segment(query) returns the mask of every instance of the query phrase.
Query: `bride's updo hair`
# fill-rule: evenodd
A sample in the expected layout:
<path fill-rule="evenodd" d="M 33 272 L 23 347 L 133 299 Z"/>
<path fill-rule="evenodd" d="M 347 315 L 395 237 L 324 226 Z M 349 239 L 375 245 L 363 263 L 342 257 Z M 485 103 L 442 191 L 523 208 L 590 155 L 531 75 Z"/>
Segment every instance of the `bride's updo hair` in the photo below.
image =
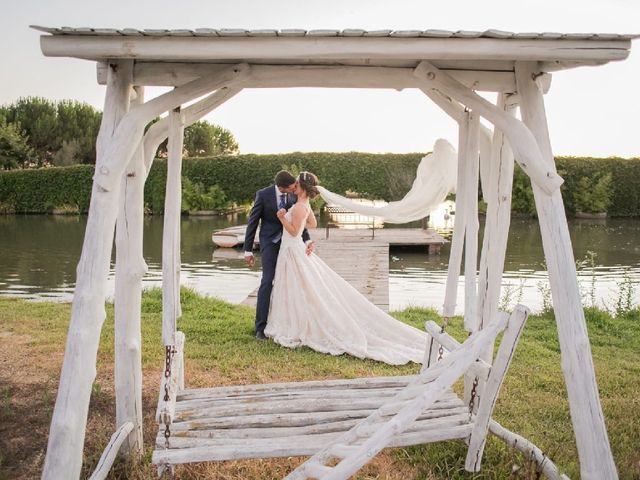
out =
<path fill-rule="evenodd" d="M 316 176 L 309 172 L 304 171 L 299 174 L 298 178 L 298 182 L 301 189 L 305 191 L 309 198 L 312 199 L 318 195 L 319 193 L 317 186 L 319 182 Z"/>

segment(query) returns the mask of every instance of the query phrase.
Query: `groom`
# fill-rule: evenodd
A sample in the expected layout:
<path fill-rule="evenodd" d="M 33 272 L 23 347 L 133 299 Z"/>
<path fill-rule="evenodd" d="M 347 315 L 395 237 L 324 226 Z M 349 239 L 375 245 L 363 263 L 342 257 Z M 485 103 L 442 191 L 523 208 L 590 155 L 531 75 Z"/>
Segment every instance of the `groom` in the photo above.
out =
<path fill-rule="evenodd" d="M 262 265 L 262 276 L 257 298 L 255 329 L 255 337 L 261 340 L 265 339 L 264 331 L 267 324 L 273 282 L 283 230 L 282 224 L 277 216 L 278 210 L 283 208 L 288 210 L 296 202 L 297 198 L 293 193 L 296 183 L 295 177 L 290 173 L 284 170 L 278 172 L 275 177 L 275 184 L 257 191 L 253 207 L 250 214 L 245 234 L 244 250 L 246 263 L 252 267 L 254 263 L 253 248 L 254 240 L 258 224 L 260 224 L 259 240 Z M 307 245 L 307 254 L 311 254 L 314 246 L 306 229 L 301 236 Z"/>

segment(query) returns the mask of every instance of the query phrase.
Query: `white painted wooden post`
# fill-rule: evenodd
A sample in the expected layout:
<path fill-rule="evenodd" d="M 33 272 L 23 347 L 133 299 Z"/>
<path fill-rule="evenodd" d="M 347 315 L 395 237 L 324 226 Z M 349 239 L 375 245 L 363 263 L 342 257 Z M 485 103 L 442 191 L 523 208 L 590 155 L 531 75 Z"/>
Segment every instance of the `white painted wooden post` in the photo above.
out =
<path fill-rule="evenodd" d="M 487 190 L 489 187 L 490 172 L 493 131 L 481 124 L 480 125 L 479 143 L 480 165 L 480 179 L 482 195 L 483 198 L 486 202 Z"/>
<path fill-rule="evenodd" d="M 467 178 L 464 183 L 465 192 L 464 200 L 460 205 L 456 205 L 456 216 L 460 211 L 464 211 L 465 234 L 464 257 L 464 289 L 465 293 L 464 308 L 464 329 L 471 333 L 475 331 L 476 308 L 477 296 L 478 234 L 479 227 L 478 218 L 479 149 L 479 115 L 467 111 L 464 118 L 467 133 L 464 139 L 464 154 L 466 158 L 463 170 L 458 170 L 458 176 L 463 175 Z M 475 377 L 474 373 L 467 371 L 464 376 L 464 397 L 465 403 L 469 403 Z"/>
<path fill-rule="evenodd" d="M 443 304 L 443 318 L 449 318 L 454 315 L 455 309 L 457 302 L 457 295 L 464 244 L 464 239 L 466 223 L 465 217 L 466 213 L 464 206 L 466 204 L 465 197 L 468 191 L 466 187 L 466 183 L 468 176 L 463 173 L 467 167 L 466 163 L 468 159 L 465 150 L 467 145 L 466 141 L 469 126 L 467 113 L 463 114 L 459 123 L 458 162 L 458 171 L 456 189 L 456 214 L 454 220 L 454 227 L 450 251 L 445 292 L 445 296 Z"/>
<path fill-rule="evenodd" d="M 465 269 L 465 297 L 464 320 L 465 329 L 470 332 L 474 331 L 473 327 L 476 319 L 478 247 L 478 233 L 479 229 L 478 214 L 479 159 L 479 116 L 473 112 L 468 112 L 467 119 L 468 124 L 464 153 L 467 158 L 464 172 L 459 171 L 458 175 L 463 174 L 467 176 L 466 184 L 465 203 L 462 207 L 465 211 Z"/>
<path fill-rule="evenodd" d="M 600 402 L 587 331 L 577 278 L 574 258 L 561 194 L 559 189 L 548 195 L 532 182 L 547 266 L 561 350 L 561 364 L 567 387 L 571 415 L 580 461 L 582 479 L 589 480 L 618 479 L 609 443 Z M 533 133 L 539 145 L 548 168 L 555 170 L 554 157 L 551 149 L 543 97 L 535 81 L 538 70 L 537 62 L 516 62 L 516 78 L 523 121 Z"/>
<path fill-rule="evenodd" d="M 478 225 L 477 212 L 478 154 L 479 116 L 469 112 L 462 112 L 459 117 L 458 173 L 456 192 L 456 214 L 454 222 L 454 230 L 448 268 L 445 295 L 443 306 L 443 316 L 447 318 L 453 316 L 457 300 L 457 294 L 463 250 L 465 251 L 465 324 L 469 315 L 474 316 L 476 298 L 477 240 Z M 451 113 L 457 114 L 454 108 Z"/>
<path fill-rule="evenodd" d="M 165 345 L 175 345 L 176 320 L 180 315 L 180 238 L 181 202 L 181 178 L 184 119 L 179 107 L 169 112 L 169 132 L 166 191 L 164 215 L 162 260 L 163 267 L 163 341 Z"/>
<path fill-rule="evenodd" d="M 488 185 L 483 188 L 486 196 L 487 208 L 480 265 L 478 305 L 477 309 L 478 315 L 474 329 L 481 328 L 497 314 L 505 259 L 510 221 L 514 162 L 513 152 L 502 131 L 496 127 L 493 137 L 488 177 Z M 511 114 L 515 113 L 515 106 L 507 106 L 505 95 L 501 93 L 498 97 L 497 107 Z"/>
<path fill-rule="evenodd" d="M 92 386 L 96 373 L 96 361 L 101 329 L 106 315 L 105 304 L 107 277 L 109 272 L 115 225 L 119 202 L 120 184 L 105 192 L 94 179 L 91 201 L 81 257 L 77 268 L 76 285 L 73 301 L 71 317 L 59 387 L 52 419 L 42 478 L 54 480 L 79 478 L 81 470 L 88 409 Z M 96 177 L 102 171 L 108 173 L 108 167 L 104 163 L 105 152 L 120 120 L 125 114 L 129 106 L 133 61 L 125 60 L 110 65 L 103 117 L 97 142 Z M 120 178 L 124 169 L 112 173 Z"/>
<path fill-rule="evenodd" d="M 489 158 L 485 167 L 485 184 L 483 189 L 487 203 L 487 212 L 479 271 L 477 305 L 474 318 L 469 324 L 470 331 L 481 329 L 497 315 L 507 242 L 510 218 L 511 196 L 514 163 L 513 154 L 503 132 L 495 127 Z M 464 399 L 465 403 L 470 403 L 474 383 L 476 381 L 475 395 L 482 398 L 485 385 L 485 381 L 468 373 L 465 377 Z M 499 94 L 497 108 L 513 113 L 515 107 L 506 105 L 505 94 Z M 493 361 L 494 346 L 492 343 L 482 355 L 482 359 L 489 363 Z M 479 402 L 474 402 L 476 408 Z"/>
<path fill-rule="evenodd" d="M 141 309 L 142 279 L 147 270 L 143 255 L 144 189 L 145 173 L 142 145 L 137 150 L 124 173 L 122 181 L 122 193 L 116 227 L 115 305 L 115 365 L 116 427 L 130 421 L 134 426 L 122 445 L 121 453 L 126 456 L 140 457 L 143 447 L 141 342 Z M 144 101 L 144 87 L 135 87 L 136 96 L 131 105 L 141 105 Z"/>

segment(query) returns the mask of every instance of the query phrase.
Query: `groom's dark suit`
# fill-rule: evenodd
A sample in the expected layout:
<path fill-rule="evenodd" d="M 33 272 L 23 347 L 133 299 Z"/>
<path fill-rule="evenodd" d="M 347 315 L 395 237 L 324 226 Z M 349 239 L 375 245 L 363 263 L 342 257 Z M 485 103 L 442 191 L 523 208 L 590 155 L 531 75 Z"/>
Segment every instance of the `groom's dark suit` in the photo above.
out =
<path fill-rule="evenodd" d="M 271 294 L 276 265 L 282 237 L 283 229 L 281 222 L 277 217 L 278 203 L 275 185 L 272 185 L 258 191 L 249 218 L 245 234 L 244 252 L 252 252 L 257 227 L 260 223 L 259 239 L 262 267 L 262 277 L 257 297 L 256 318 L 255 323 L 256 333 L 263 333 L 266 326 L 269 311 Z M 294 194 L 287 194 L 288 200 L 284 206 L 288 211 L 297 199 Z M 302 237 L 305 242 L 310 239 L 306 228 L 303 232 Z"/>

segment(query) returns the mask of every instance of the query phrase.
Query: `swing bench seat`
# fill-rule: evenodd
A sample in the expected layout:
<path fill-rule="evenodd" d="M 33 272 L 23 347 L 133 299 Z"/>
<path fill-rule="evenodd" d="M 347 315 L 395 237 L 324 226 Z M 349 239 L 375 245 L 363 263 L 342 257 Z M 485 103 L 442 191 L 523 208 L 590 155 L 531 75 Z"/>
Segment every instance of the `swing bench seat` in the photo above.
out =
<path fill-rule="evenodd" d="M 408 385 L 415 376 L 396 376 L 269 384 L 182 390 L 177 396 L 169 446 L 165 448 L 164 426 L 160 428 L 153 457 L 154 464 L 173 464 L 217 460 L 302 456 L 312 455 L 372 413 Z M 430 408 L 421 414 L 412 427 L 395 436 L 389 446 L 403 446 L 468 437 L 471 427 L 468 408 L 456 394 L 449 390 Z"/>
<path fill-rule="evenodd" d="M 170 357 L 176 368 L 169 366 L 161 390 L 157 417 L 160 427 L 152 460 L 160 472 L 177 464 L 210 461 L 300 456 L 312 456 L 286 478 L 347 478 L 385 447 L 398 447 L 465 438 L 470 444 L 466 467 L 469 471 L 479 470 L 484 445 L 497 395 L 528 313 L 524 307 L 517 307 L 511 315 L 501 314 L 483 330 L 474 334 L 461 344 L 430 322 L 426 325 L 439 351 L 443 347 L 443 353 L 437 361 L 416 375 L 282 383 L 181 390 L 183 336 L 179 331 L 175 354 Z M 479 378 L 484 389 L 475 410 L 451 389 L 455 381 L 465 373 Z M 492 367 L 478 358 L 506 326 L 506 331 Z M 336 468 L 325 466 L 330 458 L 342 459 Z M 167 439 L 167 425 L 171 429 Z"/>

